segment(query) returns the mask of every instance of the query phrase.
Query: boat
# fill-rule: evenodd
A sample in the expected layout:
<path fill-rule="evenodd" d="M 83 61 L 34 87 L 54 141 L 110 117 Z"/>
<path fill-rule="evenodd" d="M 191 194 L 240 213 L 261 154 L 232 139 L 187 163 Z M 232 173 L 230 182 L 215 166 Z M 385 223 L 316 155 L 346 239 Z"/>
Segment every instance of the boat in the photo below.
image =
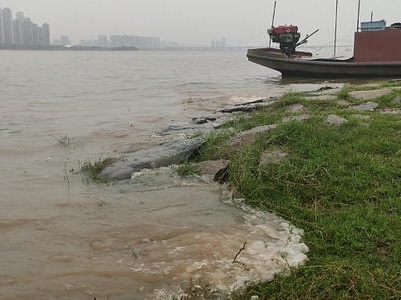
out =
<path fill-rule="evenodd" d="M 379 77 L 401 77 L 401 23 L 394 23 L 390 26 L 386 27 L 385 20 L 377 21 L 372 20 L 368 22 L 361 22 L 361 27 L 354 35 L 354 51 L 353 56 L 347 59 L 331 58 L 313 58 L 312 53 L 308 52 L 297 51 L 297 47 L 307 42 L 309 37 L 318 31 L 316 31 L 301 41 L 297 26 L 289 25 L 271 27 L 268 31 L 271 41 L 279 44 L 279 48 L 274 48 L 270 47 L 264 48 L 248 49 L 247 54 L 248 60 L 252 62 L 275 70 L 281 73 L 283 77 L 305 77 L 314 78 L 327 77 L 334 78 Z"/>

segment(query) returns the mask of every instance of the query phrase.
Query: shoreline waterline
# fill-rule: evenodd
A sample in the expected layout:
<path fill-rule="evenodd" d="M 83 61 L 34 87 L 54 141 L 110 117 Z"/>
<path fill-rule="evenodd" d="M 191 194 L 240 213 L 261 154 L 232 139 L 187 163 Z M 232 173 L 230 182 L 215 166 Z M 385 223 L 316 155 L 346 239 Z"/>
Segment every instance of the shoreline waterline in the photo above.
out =
<path fill-rule="evenodd" d="M 126 295 L 145 286 L 148 291 L 164 285 L 165 277 L 155 281 L 151 274 L 132 271 L 138 263 L 138 250 L 146 260 L 144 245 L 150 247 L 155 259 L 164 257 L 161 244 L 189 228 L 194 219 L 194 228 L 184 238 L 194 243 L 187 246 L 195 253 L 201 248 L 194 238 L 200 226 L 208 233 L 207 225 L 214 220 L 227 222 L 226 227 L 245 227 L 242 214 L 220 203 L 221 194 L 218 187 L 211 190 L 203 184 L 193 183 L 188 187 L 170 174 L 139 176 L 136 184 L 112 184 L 103 186 L 94 184 L 75 172 L 87 161 L 93 161 L 151 147 L 175 137 L 157 135 L 159 131 L 173 124 L 185 124 L 195 116 L 206 114 L 231 103 L 252 99 L 279 95 L 284 91 L 299 88 L 309 90 L 320 84 L 280 85 L 275 74 L 267 75 L 265 69 L 256 71 L 248 65 L 241 53 L 195 53 L 199 64 L 194 64 L 194 53 L 95 53 L 1 53 L 4 70 L 1 76 L 4 99 L 1 104 L 0 139 L 1 174 L 4 185 L 0 192 L 0 203 L 4 208 L 0 213 L 0 260 L 1 296 L 9 300 L 24 296 L 57 295 L 61 297 L 84 297 L 88 295 L 108 295 L 112 289 L 118 295 L 120 289 L 126 291 Z M 245 238 L 239 238 L 225 256 L 231 259 L 243 244 Z M 181 203 L 193 194 L 198 195 L 192 199 L 200 209 L 191 214 L 190 205 Z M 204 248 L 198 255 L 208 257 L 211 253 Z M 215 210 L 221 214 L 213 218 L 210 212 Z M 133 277 L 144 284 L 133 284 Z M 220 240 L 216 229 L 214 238 Z M 193 70 L 186 68 L 192 64 Z"/>

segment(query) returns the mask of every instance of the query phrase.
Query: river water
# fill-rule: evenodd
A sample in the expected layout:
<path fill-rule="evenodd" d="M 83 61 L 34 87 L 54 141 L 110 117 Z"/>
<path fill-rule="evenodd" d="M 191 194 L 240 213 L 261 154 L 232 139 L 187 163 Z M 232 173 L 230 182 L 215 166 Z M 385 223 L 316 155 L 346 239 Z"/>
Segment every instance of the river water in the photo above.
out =
<path fill-rule="evenodd" d="M 247 62 L 244 51 L 222 51 L 88 52 L 2 51 L 0 57 L 0 165 L 0 299 L 137 299 L 167 299 L 193 282 L 209 282 L 217 288 L 228 290 L 241 286 L 246 281 L 269 279 L 288 264 L 297 264 L 305 259 L 306 246 L 300 243 L 300 231 L 272 214 L 257 212 L 241 204 L 232 202 L 225 188 L 202 178 L 180 179 L 168 168 L 143 172 L 131 180 L 113 184 L 100 185 L 90 182 L 77 171 L 84 163 L 121 155 L 125 152 L 148 148 L 170 138 L 156 134 L 171 125 L 187 123 L 195 116 L 205 114 L 234 103 L 279 95 L 288 90 L 305 90 L 319 88 L 321 84 L 284 83 L 278 73 Z M 232 260 L 240 250 L 236 263 Z"/>

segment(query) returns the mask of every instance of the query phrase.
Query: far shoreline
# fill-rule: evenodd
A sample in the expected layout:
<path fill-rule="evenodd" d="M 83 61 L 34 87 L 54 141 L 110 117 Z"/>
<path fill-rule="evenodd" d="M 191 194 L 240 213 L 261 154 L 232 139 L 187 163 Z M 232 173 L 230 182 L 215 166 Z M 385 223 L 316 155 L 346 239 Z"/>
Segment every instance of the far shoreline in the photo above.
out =
<path fill-rule="evenodd" d="M 139 49 L 135 47 L 120 47 L 110 48 L 98 47 L 76 46 L 67 47 L 65 46 L 33 46 L 29 47 L 25 46 L 0 46 L 0 50 L 13 51 L 138 51 Z"/>
<path fill-rule="evenodd" d="M 148 48 L 126 47 L 100 47 L 92 46 L 94 47 L 82 46 L 0 46 L 0 51 L 4 50 L 5 51 L 98 51 L 102 52 L 117 51 L 209 51 L 214 52 L 231 51 L 245 51 L 250 48 L 253 46 L 238 46 L 219 48 L 215 48 L 208 46 L 183 46 L 160 48 Z"/>

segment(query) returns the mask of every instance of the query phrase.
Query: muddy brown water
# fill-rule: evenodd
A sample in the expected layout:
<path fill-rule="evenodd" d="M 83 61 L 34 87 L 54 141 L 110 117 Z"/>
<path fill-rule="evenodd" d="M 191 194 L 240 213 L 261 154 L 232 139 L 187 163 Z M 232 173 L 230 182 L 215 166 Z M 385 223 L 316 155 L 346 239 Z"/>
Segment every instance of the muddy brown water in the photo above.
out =
<path fill-rule="evenodd" d="M 94 184 L 77 171 L 84 163 L 121 155 L 126 151 L 144 149 L 179 136 L 161 136 L 156 133 L 169 125 L 188 123 L 194 115 L 212 113 L 220 107 L 243 101 L 279 95 L 288 90 L 308 90 L 318 88 L 327 83 L 281 84 L 278 74 L 249 64 L 242 52 L 144 52 L 110 53 L 3 51 L 0 60 L 2 67 L 0 93 L 0 299 L 167 299 L 172 295 L 179 295 L 190 282 L 210 282 L 217 288 L 231 290 L 249 281 L 267 280 L 288 265 L 296 265 L 305 259 L 306 246 L 301 242 L 300 231 L 273 214 L 254 211 L 231 197 L 225 187 L 215 184 L 207 178 L 181 179 L 169 168 L 141 172 L 129 181 L 100 185 Z M 233 263 L 235 256 L 246 242 L 244 249 Z"/>

